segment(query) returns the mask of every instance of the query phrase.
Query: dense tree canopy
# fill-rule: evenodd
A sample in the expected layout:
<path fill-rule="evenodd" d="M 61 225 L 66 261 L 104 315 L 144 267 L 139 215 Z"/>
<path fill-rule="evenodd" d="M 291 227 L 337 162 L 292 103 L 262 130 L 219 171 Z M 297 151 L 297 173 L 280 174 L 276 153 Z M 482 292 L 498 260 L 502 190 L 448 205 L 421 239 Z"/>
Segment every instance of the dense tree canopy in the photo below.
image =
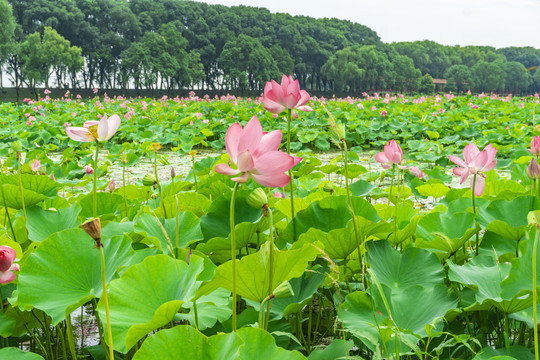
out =
<path fill-rule="evenodd" d="M 0 0 L 0 68 L 7 72 L 15 86 L 40 86 L 157 89 L 226 89 L 232 91 L 261 91 L 267 79 L 279 77 L 281 73 L 290 74 L 299 79 L 301 86 L 311 92 L 326 91 L 356 95 L 364 91 L 432 91 L 427 81 L 432 78 L 448 79 L 446 91 L 495 91 L 521 93 L 540 91 L 536 66 L 540 65 L 540 50 L 529 47 L 496 49 L 488 46 L 444 46 L 431 41 L 421 41 L 384 44 L 375 32 L 365 26 L 345 20 L 315 18 L 270 13 L 267 9 L 242 6 L 229 7 L 181 0 Z"/>

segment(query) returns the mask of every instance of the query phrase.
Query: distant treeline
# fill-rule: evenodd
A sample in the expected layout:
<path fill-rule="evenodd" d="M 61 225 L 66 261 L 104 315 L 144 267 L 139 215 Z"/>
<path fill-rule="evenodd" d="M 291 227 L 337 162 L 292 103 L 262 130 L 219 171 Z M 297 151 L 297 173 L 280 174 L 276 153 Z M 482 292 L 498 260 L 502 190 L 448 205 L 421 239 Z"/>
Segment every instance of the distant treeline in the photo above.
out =
<path fill-rule="evenodd" d="M 291 74 L 300 81 L 302 87 L 313 92 L 333 92 L 358 96 L 362 92 L 389 91 L 430 93 L 434 91 L 433 77 L 448 79 L 444 91 L 507 92 L 522 94 L 540 91 L 540 50 L 529 47 L 495 49 L 487 46 L 444 46 L 431 41 L 408 42 L 385 44 L 374 31 L 365 26 L 345 20 L 323 19 L 270 13 L 267 9 L 242 6 L 229 7 L 181 0 L 0 0 L 0 66 L 17 90 L 22 87 L 33 89 L 38 87 L 169 90 L 179 89 L 224 90 L 239 92 L 261 91 L 268 79 L 280 79 L 282 73 Z"/>

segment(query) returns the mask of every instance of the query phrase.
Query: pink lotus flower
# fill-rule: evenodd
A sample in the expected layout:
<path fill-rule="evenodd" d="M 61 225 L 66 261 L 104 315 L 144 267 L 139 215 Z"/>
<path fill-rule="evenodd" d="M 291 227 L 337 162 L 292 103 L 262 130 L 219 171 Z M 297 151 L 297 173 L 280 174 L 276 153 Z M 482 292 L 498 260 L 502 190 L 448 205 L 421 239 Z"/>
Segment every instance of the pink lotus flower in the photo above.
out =
<path fill-rule="evenodd" d="M 276 81 L 272 80 L 266 83 L 263 96 L 263 103 L 265 109 L 273 113 L 278 114 L 287 109 L 291 109 L 294 118 L 298 118 L 298 114 L 293 110 L 308 111 L 314 111 L 311 107 L 306 105 L 310 98 L 310 95 L 304 90 L 300 90 L 298 80 L 293 80 L 292 76 L 287 76 L 283 74 L 281 84 L 278 84 Z"/>
<path fill-rule="evenodd" d="M 110 117 L 103 116 L 100 121 L 88 121 L 84 123 L 83 127 L 72 127 L 70 126 L 66 127 L 66 134 L 72 139 L 80 142 L 103 141 L 109 140 L 117 131 L 121 121 L 120 117 L 117 115 L 113 115 Z"/>
<path fill-rule="evenodd" d="M 534 136 L 531 142 L 530 147 L 531 148 L 527 150 L 534 156 L 538 156 L 540 153 L 540 136 Z"/>
<path fill-rule="evenodd" d="M 283 194 L 279 191 L 276 191 L 273 196 L 276 198 L 284 198 Z"/>
<path fill-rule="evenodd" d="M 85 169 L 85 173 L 89 175 L 89 174 L 93 174 L 94 171 L 91 165 L 87 165 L 83 168 Z"/>
<path fill-rule="evenodd" d="M 37 158 L 31 166 L 31 170 L 34 172 L 40 171 L 39 170 L 41 166 L 40 162 Z"/>
<path fill-rule="evenodd" d="M 383 168 L 388 169 L 394 164 L 399 165 L 403 157 L 403 153 L 398 143 L 394 140 L 390 140 L 384 147 L 384 151 L 380 152 L 375 155 L 375 160 L 380 163 Z"/>
<path fill-rule="evenodd" d="M 99 89 L 95 88 L 92 90 L 94 95 L 95 94 L 99 91 L 97 90 Z"/>
<path fill-rule="evenodd" d="M 47 95 L 51 93 L 51 91 L 47 89 L 45 89 L 44 92 L 45 95 Z"/>
<path fill-rule="evenodd" d="M 12 271 L 19 271 L 20 269 L 19 264 L 13 264 L 13 262 L 16 258 L 16 252 L 11 247 L 7 246 L 0 246 L 0 284 L 6 284 L 14 280 L 16 276 Z"/>
<path fill-rule="evenodd" d="M 228 129 L 225 138 L 225 143 L 227 151 L 231 160 L 238 168 L 234 169 L 227 164 L 217 164 L 214 171 L 227 175 L 238 175 L 231 180 L 241 183 L 245 183 L 250 176 L 261 185 L 269 187 L 282 187 L 287 185 L 290 181 L 290 177 L 284 173 L 301 161 L 301 158 L 289 155 L 278 150 L 281 143 L 282 135 L 281 130 L 276 130 L 269 133 L 263 133 L 259 120 L 254 116 L 246 125 L 243 129 L 239 123 L 232 124 Z"/>
<path fill-rule="evenodd" d="M 385 110 L 382 110 L 384 111 L 380 111 L 382 112 L 380 113 L 382 117 L 387 117 L 385 116 L 389 113 Z"/>
<path fill-rule="evenodd" d="M 461 176 L 461 185 L 471 174 L 476 175 L 474 184 L 472 180 L 470 186 L 472 191 L 473 185 L 474 185 L 474 195 L 479 196 L 483 193 L 485 185 L 485 176 L 483 173 L 491 170 L 496 166 L 497 162 L 496 155 L 497 150 L 491 144 L 487 145 L 481 152 L 474 143 L 466 145 L 463 151 L 463 156 L 464 160 L 456 156 L 450 155 L 448 159 L 460 167 L 453 169 L 453 173 L 458 176 Z"/>
<path fill-rule="evenodd" d="M 412 166 L 412 167 L 409 168 L 410 173 L 419 178 L 419 179 L 423 179 L 425 175 L 422 170 L 421 170 L 417 167 Z"/>

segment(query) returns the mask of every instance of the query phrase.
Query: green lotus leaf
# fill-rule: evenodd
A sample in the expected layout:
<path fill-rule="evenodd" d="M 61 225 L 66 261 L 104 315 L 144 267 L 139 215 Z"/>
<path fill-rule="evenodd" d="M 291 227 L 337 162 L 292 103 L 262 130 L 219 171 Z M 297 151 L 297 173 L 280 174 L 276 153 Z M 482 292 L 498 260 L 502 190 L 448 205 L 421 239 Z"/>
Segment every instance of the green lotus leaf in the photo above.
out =
<path fill-rule="evenodd" d="M 269 242 L 263 244 L 258 252 L 250 255 L 244 256 L 241 260 L 237 261 L 236 269 L 237 273 L 237 291 L 238 295 L 257 302 L 260 302 L 268 296 L 269 284 Z M 283 282 L 302 275 L 307 267 L 307 263 L 314 260 L 320 252 L 310 244 L 307 244 L 303 247 L 296 250 L 280 251 L 274 248 L 273 259 L 273 277 L 271 289 L 274 289 Z M 215 270 L 214 277 L 208 284 L 201 288 L 199 295 L 207 294 L 220 287 L 224 288 L 228 290 L 232 290 L 232 260 L 221 265 Z"/>
<path fill-rule="evenodd" d="M 217 237 L 228 238 L 230 231 L 230 205 L 232 193 L 228 193 L 214 200 L 211 205 L 206 215 L 201 218 L 201 227 L 205 240 Z M 235 205 L 235 224 L 239 224 L 243 222 L 256 222 L 262 215 L 262 209 L 254 209 L 245 202 L 251 191 L 245 190 L 238 190 Z"/>
<path fill-rule="evenodd" d="M 296 237 L 298 238 L 302 233 L 306 232 L 311 228 L 319 229 L 326 233 L 334 229 L 345 228 L 348 221 L 352 218 L 348 203 L 347 196 L 330 196 L 317 201 L 313 202 L 304 210 L 299 212 L 296 216 L 294 220 L 296 224 Z M 380 220 L 374 207 L 369 202 L 362 198 L 356 197 L 352 197 L 353 205 L 356 216 L 359 216 L 376 223 Z M 293 224 L 291 221 L 280 235 L 281 241 L 293 242 Z"/>
<path fill-rule="evenodd" d="M 37 206 L 26 209 L 27 219 L 26 226 L 28 230 L 28 238 L 35 242 L 40 242 L 44 240 L 54 233 L 67 229 L 72 229 L 78 227 L 80 224 L 77 217 L 81 209 L 77 203 L 68 208 L 60 209 L 56 211 L 44 210 Z"/>
<path fill-rule="evenodd" d="M 197 329 L 204 330 L 213 327 L 218 321 L 222 323 L 231 317 L 232 312 L 232 308 L 230 304 L 231 292 L 225 289 L 217 289 L 210 294 L 200 297 L 196 302 L 186 303 L 182 304 L 182 308 L 190 309 L 190 313 L 177 313 L 174 317 L 174 321 L 185 320 L 189 321 L 192 326 L 195 326 L 195 314 L 194 307 L 197 306 L 197 320 L 196 318 Z"/>
<path fill-rule="evenodd" d="M 97 200 L 97 216 L 101 217 L 104 215 L 115 215 L 119 214 L 119 207 L 124 205 L 124 199 L 122 196 L 115 193 L 103 192 L 99 192 L 96 194 Z M 82 197 L 78 202 L 81 207 L 81 211 L 80 216 L 88 218 L 93 218 L 93 194 L 91 193 Z"/>
<path fill-rule="evenodd" d="M 444 277 L 443 268 L 434 254 L 426 250 L 415 248 L 407 248 L 402 254 L 392 248 L 388 242 L 384 241 L 368 242 L 368 259 L 372 270 L 376 275 L 380 282 L 392 289 L 393 294 L 401 293 L 411 286 L 417 285 L 429 288 L 442 283 Z"/>
<path fill-rule="evenodd" d="M 41 356 L 37 354 L 29 352 L 25 352 L 17 348 L 12 347 L 8 347 L 6 348 L 0 349 L 0 359 L 19 360 L 42 360 L 45 359 Z"/>
<path fill-rule="evenodd" d="M 203 216 L 208 210 L 212 202 L 204 195 L 193 192 L 183 192 L 177 194 L 174 196 L 168 196 L 164 193 L 164 198 L 163 202 L 165 206 L 168 218 L 173 218 L 177 211 L 179 212 L 186 211 L 190 211 L 199 217 Z M 162 208 L 158 207 L 154 213 L 158 216 L 163 217 Z"/>
<path fill-rule="evenodd" d="M 449 279 L 463 284 L 473 288 L 476 292 L 476 301 L 481 305 L 486 301 L 491 305 L 496 307 L 503 312 L 510 313 L 520 311 L 530 306 L 532 299 L 528 298 L 521 299 L 516 297 L 509 300 L 503 300 L 501 297 L 501 280 L 507 277 L 510 271 L 511 265 L 507 263 L 499 263 L 495 257 L 495 253 L 490 255 L 482 255 L 474 257 L 469 263 L 461 266 L 455 264 L 448 259 L 449 273 Z"/>
<path fill-rule="evenodd" d="M 506 348 L 502 349 L 494 349 L 490 347 L 485 348 L 472 359 L 474 360 L 534 360 L 534 354 L 528 349 L 524 347 L 520 346 L 510 346 L 510 357 Z"/>
<path fill-rule="evenodd" d="M 109 287 L 109 303 L 113 337 L 114 349 L 124 353 L 150 332 L 170 322 L 178 311 L 184 302 L 188 302 L 194 296 L 198 286 L 197 276 L 205 269 L 204 259 L 196 255 L 191 256 L 189 265 L 184 261 L 176 260 L 169 256 L 163 255 L 148 256 L 142 262 L 128 268 L 119 279 L 112 281 Z M 105 315 L 104 304 L 100 302 L 98 310 L 102 319 Z"/>
<path fill-rule="evenodd" d="M 134 229 L 135 233 L 144 233 L 149 237 L 154 237 L 159 241 L 160 247 L 164 254 L 169 254 L 172 249 L 176 246 L 176 217 L 167 219 L 159 218 L 150 214 L 144 213 L 136 219 Z M 185 248 L 191 243 L 204 239 L 200 227 L 200 220 L 196 215 L 189 211 L 178 213 L 178 248 Z"/>
<path fill-rule="evenodd" d="M 54 197 L 57 192 L 57 183 L 48 176 L 47 175 L 43 175 L 21 174 L 20 179 L 23 189 L 30 190 L 46 197 Z M 14 174 L 12 175 L 4 175 L 0 176 L 0 183 L 7 185 L 8 184 L 19 187 L 19 174 Z M 26 199 L 25 202 L 26 205 Z"/>
<path fill-rule="evenodd" d="M 474 214 L 468 212 L 452 213 L 454 214 L 446 213 L 432 212 L 421 218 L 416 229 L 416 233 L 417 237 L 416 246 L 422 248 L 434 249 L 445 252 L 449 256 L 461 248 L 468 239 L 477 232 L 474 221 Z"/>
<path fill-rule="evenodd" d="M 522 238 L 525 234 L 527 225 L 527 216 L 530 211 L 540 209 L 540 201 L 537 197 L 525 196 L 521 196 L 511 201 L 501 200 L 496 200 L 491 203 L 487 207 L 478 209 L 478 221 L 486 230 L 491 231 L 509 239 L 518 240 Z"/>
<path fill-rule="evenodd" d="M 432 184 L 427 184 L 418 186 L 415 188 L 421 196 L 429 197 L 430 196 L 436 199 L 441 198 L 447 194 L 450 190 L 451 189 L 447 186 L 443 184 L 439 183 L 430 183 Z"/>
<path fill-rule="evenodd" d="M 261 360 L 273 360 L 277 359 L 286 360 L 303 360 L 307 359 L 299 351 L 289 351 L 276 346 L 274 337 L 270 334 L 262 329 L 249 327 L 244 327 L 237 331 L 238 336 L 244 341 L 244 345 L 240 349 L 240 353 L 239 360 L 250 360 L 254 359 Z"/>
<path fill-rule="evenodd" d="M 239 359 L 239 350 L 243 343 L 242 339 L 235 333 L 223 334 L 207 337 L 193 327 L 185 325 L 181 325 L 170 329 L 160 331 L 146 340 L 141 347 L 136 353 L 132 360 L 143 360 L 154 359 L 167 360 L 190 359 L 218 360 L 229 359 Z"/>
<path fill-rule="evenodd" d="M 52 318 L 52 324 L 56 325 L 75 309 L 94 298 L 100 298 L 102 290 L 100 251 L 95 247 L 95 241 L 81 229 L 71 229 L 56 233 L 40 243 L 35 252 L 31 254 L 23 265 L 19 274 L 18 295 L 17 305 L 24 310 L 29 310 L 35 307 L 42 310 Z M 102 238 L 106 263 L 106 278 L 108 282 L 116 276 L 116 270 L 129 262 L 133 253 L 130 242 L 122 237 L 114 237 L 110 239 Z"/>
<path fill-rule="evenodd" d="M 537 230 L 534 226 L 528 233 L 528 239 L 519 243 L 520 256 L 511 260 L 511 269 L 507 278 L 501 282 L 502 291 L 501 295 L 503 299 L 509 300 L 515 297 L 532 293 L 532 283 L 533 275 L 532 270 L 533 250 L 534 238 Z M 536 288 L 540 287 L 540 266 L 537 266 L 536 271 Z M 540 264 L 540 251 L 536 251 L 536 264 Z"/>
<path fill-rule="evenodd" d="M 364 180 L 358 180 L 350 185 L 350 190 L 354 196 L 364 196 L 369 194 L 373 189 L 377 187 L 376 185 L 372 185 L 371 183 Z"/>
<path fill-rule="evenodd" d="M 4 194 L 5 198 L 2 198 L 0 192 L 0 205 L 19 210 L 23 208 L 23 202 L 22 200 L 19 186 L 17 186 L 10 184 L 2 184 Z M 23 189 L 24 203 L 25 207 L 28 208 L 41 202 L 47 199 L 47 196 L 31 190 L 27 189 Z"/>
<path fill-rule="evenodd" d="M 336 339 L 329 345 L 323 349 L 318 348 L 312 351 L 308 356 L 308 360 L 316 360 L 339 359 L 346 359 L 353 347 L 355 343 L 351 340 Z"/>

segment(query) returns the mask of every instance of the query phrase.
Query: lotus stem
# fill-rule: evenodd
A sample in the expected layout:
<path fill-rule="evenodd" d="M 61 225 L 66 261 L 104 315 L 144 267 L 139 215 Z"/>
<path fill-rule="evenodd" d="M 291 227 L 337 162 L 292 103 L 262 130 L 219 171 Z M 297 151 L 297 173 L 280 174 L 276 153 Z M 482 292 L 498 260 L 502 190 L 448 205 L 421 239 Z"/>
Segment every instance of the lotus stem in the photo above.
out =
<path fill-rule="evenodd" d="M 93 179 L 93 217 L 97 219 L 97 179 L 98 161 L 99 143 L 96 139 L 96 145 L 94 162 Z"/>
<path fill-rule="evenodd" d="M 164 199 L 163 197 L 161 183 L 160 185 L 157 169 L 157 150 L 155 150 L 154 153 L 155 154 L 154 161 L 154 166 L 155 176 L 156 182 L 160 196 L 160 202 L 162 209 L 164 218 L 166 219 L 167 218 L 167 214 L 166 209 L 164 203 Z"/>
<path fill-rule="evenodd" d="M 19 187 L 21 198 L 21 199 L 23 214 L 25 222 L 26 223 L 27 218 L 25 204 L 23 187 L 22 182 L 22 178 L 21 171 L 22 165 L 19 161 L 19 172 L 18 170 L 19 176 Z"/>
<path fill-rule="evenodd" d="M 539 360 L 538 331 L 537 309 L 538 297 L 537 299 L 538 294 L 537 294 L 536 263 L 537 250 L 539 237 L 539 232 L 540 228 L 537 224 L 533 246 L 532 259 L 532 277 L 533 313 L 534 336 L 534 340 L 535 360 Z"/>
<path fill-rule="evenodd" d="M 477 230 L 475 236 L 476 234 L 476 254 L 478 257 L 479 251 L 479 242 L 478 223 L 476 217 L 477 216 L 477 212 L 475 202 L 475 186 L 477 174 L 474 174 L 473 180 L 472 193 L 472 204 L 473 210 L 475 217 L 475 222 Z"/>
<path fill-rule="evenodd" d="M 393 191 L 394 177 L 396 166 L 397 165 L 393 164 L 392 169 L 392 174 L 390 187 L 388 199 L 388 205 L 390 205 L 391 197 Z"/>
<path fill-rule="evenodd" d="M 108 341 L 109 355 L 111 360 L 114 360 L 114 353 L 113 344 L 112 329 L 111 325 L 108 298 L 106 285 L 105 266 L 105 258 L 104 253 L 103 246 L 102 243 L 99 247 L 101 262 L 101 274 L 103 291 L 102 292 L 102 297 L 104 304 L 106 315 L 106 323 L 108 335 Z"/>
<path fill-rule="evenodd" d="M 232 274 L 232 328 L 233 332 L 236 332 L 237 321 L 236 316 L 237 307 L 236 300 L 237 296 L 236 283 L 236 248 L 235 225 L 235 203 L 237 192 L 239 185 L 236 181 L 231 198 L 230 209 L 231 248 Z"/>
<path fill-rule="evenodd" d="M 291 219 L 293 226 L 293 242 L 296 241 L 296 227 L 294 205 L 294 196 L 293 189 L 294 185 L 292 169 L 289 169 L 288 174 L 290 178 L 290 182 L 289 184 L 290 190 L 291 212 Z M 292 110 L 288 108 L 287 119 L 287 154 L 291 155 L 290 154 L 290 144 L 291 130 L 292 114 Z"/>
<path fill-rule="evenodd" d="M 362 262 L 362 256 L 360 247 L 360 243 L 358 231 L 356 222 L 356 218 L 349 185 L 348 166 L 348 151 L 346 141 L 345 139 L 341 139 L 343 145 L 344 167 L 345 182 L 348 201 L 349 209 L 351 213 L 352 218 L 353 222 L 353 226 L 356 242 L 360 268 L 361 270 L 363 265 Z M 363 278 L 361 282 L 364 282 Z"/>
<path fill-rule="evenodd" d="M 68 343 L 72 359 L 77 359 L 77 357 L 75 348 L 75 344 L 73 336 L 73 330 L 71 322 L 71 317 L 69 313 L 66 317 L 67 334 L 68 338 Z"/>
<path fill-rule="evenodd" d="M 194 181 L 195 191 L 198 191 L 197 174 L 196 176 L 195 165 L 195 157 L 193 154 L 192 159 L 192 169 Z"/>
<path fill-rule="evenodd" d="M 11 231 L 13 238 L 14 241 L 17 241 L 16 238 L 10 216 L 9 214 L 9 210 L 6 203 L 5 198 L 5 191 L 4 193 L 3 183 L 0 183 L 0 189 L 2 198 L 2 202 L 3 201 L 7 219 L 8 220 Z"/>
<path fill-rule="evenodd" d="M 267 212 L 268 216 L 270 241 L 269 246 L 269 283 L 268 296 L 272 296 L 273 289 L 272 285 L 273 281 L 274 256 L 274 252 L 273 225 L 273 221 L 272 212 L 266 203 L 265 208 Z M 267 303 L 266 319 L 264 325 L 264 330 L 267 330 L 270 316 L 271 300 L 270 298 Z"/>
<path fill-rule="evenodd" d="M 122 160 L 123 164 L 122 178 L 123 184 L 123 189 L 124 201 L 126 213 L 126 218 L 128 218 L 128 207 L 126 191 L 126 187 L 125 172 L 126 162 Z"/>

